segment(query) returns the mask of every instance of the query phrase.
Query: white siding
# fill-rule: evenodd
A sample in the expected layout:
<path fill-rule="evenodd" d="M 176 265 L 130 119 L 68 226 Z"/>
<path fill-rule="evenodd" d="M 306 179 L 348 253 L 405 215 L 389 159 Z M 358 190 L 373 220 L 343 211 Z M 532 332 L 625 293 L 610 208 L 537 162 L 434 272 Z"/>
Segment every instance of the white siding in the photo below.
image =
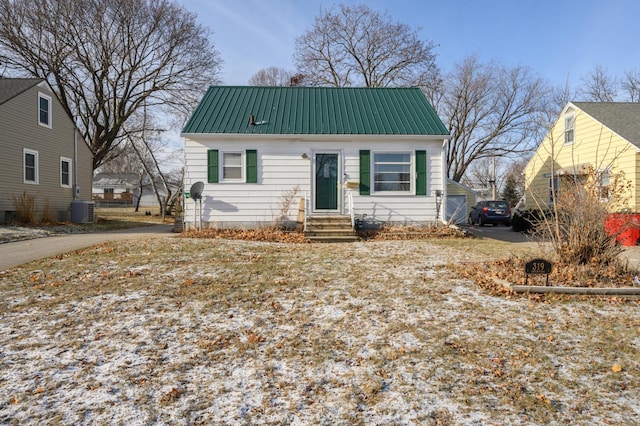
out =
<path fill-rule="evenodd" d="M 280 216 L 282 199 L 298 185 L 299 190 L 291 207 L 285 214 L 290 221 L 296 221 L 300 197 L 312 197 L 313 171 L 313 155 L 317 152 L 336 152 L 340 154 L 339 176 L 344 176 L 344 181 L 359 182 L 360 169 L 359 156 L 360 149 L 367 149 L 373 153 L 377 151 L 408 151 L 425 150 L 427 154 L 427 196 L 403 195 L 378 195 L 360 196 L 357 188 L 353 190 L 354 212 L 376 222 L 413 223 L 424 223 L 436 220 L 434 190 L 443 190 L 442 167 L 442 140 L 409 139 L 405 137 L 400 141 L 381 140 L 377 141 L 347 140 L 329 137 L 323 141 L 308 141 L 276 139 L 217 141 L 212 137 L 210 141 L 195 141 L 185 137 L 185 191 L 198 181 L 205 182 L 202 203 L 202 221 L 204 226 L 233 227 L 255 227 L 274 223 Z M 258 183 L 207 183 L 207 152 L 210 148 L 225 151 L 255 149 L 258 154 Z M 193 226 L 195 202 L 188 198 L 185 202 L 185 220 L 187 229 Z M 348 214 L 347 189 L 344 185 L 338 195 L 338 213 Z"/>

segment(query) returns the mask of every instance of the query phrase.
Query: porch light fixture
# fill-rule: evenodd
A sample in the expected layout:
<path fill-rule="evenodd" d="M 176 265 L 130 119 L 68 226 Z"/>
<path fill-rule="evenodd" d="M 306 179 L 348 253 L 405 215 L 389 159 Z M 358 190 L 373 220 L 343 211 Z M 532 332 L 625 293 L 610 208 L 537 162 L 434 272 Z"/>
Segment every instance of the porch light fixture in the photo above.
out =
<path fill-rule="evenodd" d="M 308 156 L 306 152 L 304 152 L 301 156 L 301 158 L 306 160 L 307 158 L 308 160 Z"/>

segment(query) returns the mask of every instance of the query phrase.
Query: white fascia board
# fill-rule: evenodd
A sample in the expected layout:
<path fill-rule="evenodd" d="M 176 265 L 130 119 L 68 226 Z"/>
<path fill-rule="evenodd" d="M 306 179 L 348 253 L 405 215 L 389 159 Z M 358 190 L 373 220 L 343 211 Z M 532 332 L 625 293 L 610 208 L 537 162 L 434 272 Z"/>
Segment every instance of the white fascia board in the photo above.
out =
<path fill-rule="evenodd" d="M 308 135 L 292 134 L 259 134 L 213 133 L 182 133 L 181 137 L 195 141 L 228 140 L 274 141 L 272 140 L 307 141 L 352 141 L 356 142 L 360 141 L 364 142 L 369 141 L 421 141 L 438 142 L 443 141 L 443 146 L 449 138 L 449 136 L 437 135 L 353 135 L 315 134 Z"/>

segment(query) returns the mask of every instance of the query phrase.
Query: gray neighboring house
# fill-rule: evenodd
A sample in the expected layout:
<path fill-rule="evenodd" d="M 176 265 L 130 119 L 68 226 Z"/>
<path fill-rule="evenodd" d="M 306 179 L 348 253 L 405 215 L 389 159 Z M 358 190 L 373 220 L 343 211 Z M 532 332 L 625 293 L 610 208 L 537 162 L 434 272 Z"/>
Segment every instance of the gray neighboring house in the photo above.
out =
<path fill-rule="evenodd" d="M 140 177 L 132 173 L 99 173 L 94 176 L 93 183 L 93 199 L 97 207 L 106 207 L 137 206 L 148 208 L 154 207 L 158 209 L 158 201 L 147 176 L 143 177 L 142 188 L 140 188 Z M 161 183 L 157 181 L 157 187 L 161 197 L 165 198 L 166 194 Z M 179 185 L 169 184 L 169 188 L 174 195 L 179 189 Z M 138 198 L 140 201 L 138 205 Z"/>
<path fill-rule="evenodd" d="M 15 216 L 16 209 L 14 199 L 24 194 L 35 197 L 35 220 L 40 220 L 46 209 L 60 221 L 70 220 L 72 202 L 91 202 L 91 195 L 93 167 L 91 150 L 47 82 L 41 79 L 0 78 L 0 180 L 2 184 L 0 188 L 0 223 L 10 222 Z"/>
<path fill-rule="evenodd" d="M 93 179 L 93 201 L 100 207 L 130 206 L 135 204 L 134 200 L 140 191 L 140 179 L 136 174 L 130 173 L 97 173 Z"/>

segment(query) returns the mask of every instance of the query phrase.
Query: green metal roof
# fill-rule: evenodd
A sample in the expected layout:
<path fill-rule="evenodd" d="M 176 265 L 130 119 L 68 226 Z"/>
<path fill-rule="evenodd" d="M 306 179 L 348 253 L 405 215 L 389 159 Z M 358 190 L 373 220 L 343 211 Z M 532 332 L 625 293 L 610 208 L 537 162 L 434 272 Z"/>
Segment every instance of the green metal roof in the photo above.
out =
<path fill-rule="evenodd" d="M 448 136 L 449 132 L 419 88 L 345 88 L 323 87 L 261 87 L 239 86 L 211 86 L 181 132 L 185 134 L 208 133 L 225 134 L 352 135 L 439 135 Z M 250 116 L 254 117 L 255 124 L 251 125 Z"/>

